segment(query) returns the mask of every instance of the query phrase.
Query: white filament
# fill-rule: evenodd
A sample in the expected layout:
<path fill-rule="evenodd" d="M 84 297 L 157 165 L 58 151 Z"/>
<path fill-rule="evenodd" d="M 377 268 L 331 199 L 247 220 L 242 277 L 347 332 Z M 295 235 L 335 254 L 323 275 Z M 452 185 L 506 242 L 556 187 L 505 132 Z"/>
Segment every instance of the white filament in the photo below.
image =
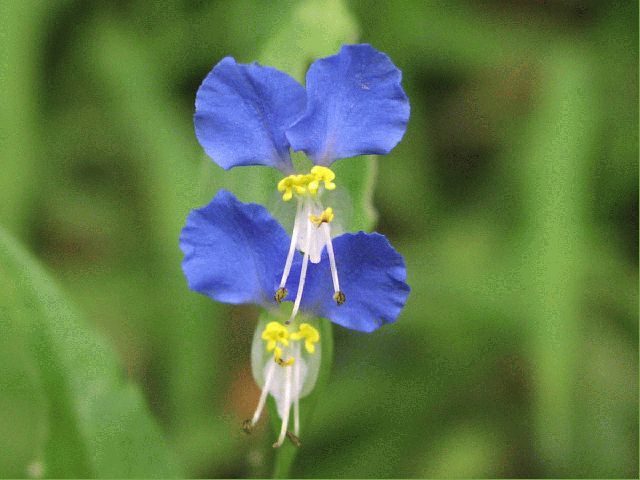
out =
<path fill-rule="evenodd" d="M 289 418 L 291 402 L 291 367 L 285 367 L 286 372 L 284 399 L 284 411 L 282 417 L 282 424 L 280 433 L 277 442 L 272 446 L 275 448 L 280 447 L 283 443 L 286 436 Z"/>
<path fill-rule="evenodd" d="M 321 226 L 325 234 L 326 244 L 330 265 L 334 290 L 334 294 L 340 291 L 339 281 L 334 252 L 332 244 L 329 225 L 327 223 L 323 223 Z"/>
<path fill-rule="evenodd" d="M 307 232 L 307 236 L 306 243 L 303 260 L 302 264 L 298 288 L 296 296 L 294 303 L 294 306 L 289 319 L 285 324 L 290 324 L 297 314 L 299 309 L 305 282 L 309 258 L 309 247 L 311 235 L 310 234 L 310 230 L 313 224 L 309 221 L 307 221 L 306 228 Z"/>
<path fill-rule="evenodd" d="M 265 383 L 261 393 L 258 405 L 251 421 L 253 427 L 258 421 L 264 408 L 271 383 L 273 379 L 275 366 L 276 366 L 275 362 L 271 362 L 271 365 L 268 367 L 265 379 Z"/>
<path fill-rule="evenodd" d="M 298 345 L 295 350 L 296 360 L 294 364 L 294 390 L 295 394 L 294 409 L 294 434 L 299 437 L 299 425 L 300 421 L 299 414 L 299 400 L 301 389 L 300 381 L 301 367 L 301 359 L 300 346 Z"/>
<path fill-rule="evenodd" d="M 279 287 L 284 288 L 290 272 L 296 247 L 296 240 L 298 235 L 299 229 L 299 222 L 295 220 L 289 249 L 284 269 L 280 283 Z M 300 201 L 298 201 L 296 212 L 296 220 L 297 220 L 300 214 L 302 209 L 302 205 Z"/>

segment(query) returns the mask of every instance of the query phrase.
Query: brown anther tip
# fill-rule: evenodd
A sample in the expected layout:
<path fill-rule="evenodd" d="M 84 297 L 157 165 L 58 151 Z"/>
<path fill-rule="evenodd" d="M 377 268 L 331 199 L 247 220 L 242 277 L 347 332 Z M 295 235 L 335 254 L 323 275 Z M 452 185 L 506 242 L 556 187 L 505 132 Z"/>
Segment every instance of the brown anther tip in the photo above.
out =
<path fill-rule="evenodd" d="M 341 291 L 337 291 L 334 295 L 333 298 L 336 302 L 338 306 L 342 305 L 346 300 L 346 298 L 345 294 Z"/>
<path fill-rule="evenodd" d="M 253 425 L 251 419 L 248 419 L 244 421 L 242 425 L 242 430 L 247 434 L 251 434 L 253 430 Z"/>
<path fill-rule="evenodd" d="M 288 292 L 287 288 L 281 287 L 275 292 L 274 297 L 275 300 L 278 304 L 282 302 L 283 299 L 287 296 Z"/>
<path fill-rule="evenodd" d="M 287 430 L 286 435 L 289 439 L 296 447 L 300 447 L 301 445 L 300 439 L 294 434 L 291 431 Z"/>

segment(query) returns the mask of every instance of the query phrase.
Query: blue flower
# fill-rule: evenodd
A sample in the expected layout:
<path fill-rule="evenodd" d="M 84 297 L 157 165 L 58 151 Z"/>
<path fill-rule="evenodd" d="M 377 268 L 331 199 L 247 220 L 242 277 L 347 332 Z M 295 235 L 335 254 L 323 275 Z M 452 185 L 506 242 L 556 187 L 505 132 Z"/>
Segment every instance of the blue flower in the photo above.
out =
<path fill-rule="evenodd" d="M 203 294 L 217 301 L 232 304 L 254 304 L 270 309 L 278 306 L 274 298 L 288 251 L 289 237 L 283 228 L 262 205 L 242 203 L 228 191 L 221 190 L 208 205 L 190 212 L 180 237 L 180 246 L 184 254 L 183 269 L 190 289 Z M 403 259 L 382 234 L 360 232 L 343 234 L 333 241 L 335 259 L 340 265 L 348 301 L 338 306 L 332 297 L 333 285 L 331 270 L 326 262 L 308 265 L 299 309 L 303 314 L 326 318 L 346 328 L 370 333 L 387 323 L 394 322 L 403 306 L 409 291 Z M 304 259 L 298 254 L 293 263 L 287 284 L 288 289 L 295 292 L 301 283 L 301 265 Z M 289 294 L 282 301 L 293 301 L 295 297 Z"/>
<path fill-rule="evenodd" d="M 194 122 L 197 138 L 209 156 L 224 169 L 246 165 L 264 165 L 277 168 L 288 174 L 293 172 L 289 150 L 304 151 L 316 165 L 329 166 L 334 160 L 367 154 L 387 154 L 395 147 L 404 134 L 409 116 L 409 102 L 401 86 L 401 73 L 386 55 L 365 44 L 343 46 L 338 54 L 315 61 L 309 68 L 306 78 L 306 89 L 288 75 L 273 68 L 253 64 L 247 65 L 239 64 L 231 57 L 226 57 L 215 66 L 205 79 L 197 92 Z"/>
<path fill-rule="evenodd" d="M 195 129 L 197 138 L 207 154 L 224 169 L 251 164 L 278 168 L 285 176 L 275 186 L 286 203 L 295 199 L 296 213 L 291 238 L 261 205 L 240 203 L 230 192 L 222 191 L 206 206 L 190 213 L 179 243 L 185 255 L 183 266 L 190 288 L 221 302 L 233 304 L 255 304 L 268 309 L 270 317 L 259 321 L 252 349 L 252 368 L 262 392 L 254 417 L 244 424 L 249 431 L 259 419 L 269 393 L 275 398 L 282 424 L 276 447 L 281 445 L 287 435 L 296 443 L 299 432 L 299 399 L 308 394 L 314 386 L 320 363 L 318 318 L 326 318 L 349 329 L 370 332 L 397 319 L 409 293 L 403 259 L 382 235 L 362 232 L 335 237 L 334 218 L 340 216 L 340 209 L 324 205 L 322 196 L 336 189 L 336 176 L 329 166 L 336 160 L 360 155 L 389 153 L 404 135 L 409 115 L 409 102 L 401 86 L 401 73 L 386 55 L 364 44 L 343 46 L 339 54 L 315 61 L 308 70 L 305 88 L 283 72 L 256 64 L 242 65 L 229 56 L 218 63 L 204 80 L 196 95 Z M 295 173 L 290 150 L 305 152 L 314 165 L 308 172 Z M 291 310 L 278 322 L 281 302 L 292 302 Z M 293 433 L 286 430 L 293 407 Z"/>
<path fill-rule="evenodd" d="M 224 169 L 247 165 L 264 165 L 278 168 L 286 175 L 277 185 L 284 201 L 296 200 L 296 214 L 289 248 L 275 296 L 279 302 L 288 295 L 287 285 L 296 250 L 305 253 L 300 268 L 306 272 L 307 263 L 329 265 L 334 293 L 333 298 L 336 305 L 343 305 L 348 296 L 340 289 L 340 279 L 347 273 L 337 271 L 346 267 L 336 262 L 332 240 L 332 221 L 342 213 L 331 206 L 325 207 L 322 194 L 336 189 L 336 175 L 329 167 L 335 160 L 366 154 L 385 154 L 392 150 L 404 134 L 409 116 L 409 102 L 401 86 L 401 73 L 386 55 L 365 44 L 343 46 L 338 54 L 315 61 L 309 68 L 306 79 L 306 89 L 285 73 L 256 64 L 242 65 L 229 56 L 219 62 L 208 75 L 197 92 L 195 122 L 196 135 L 207 154 Z M 308 173 L 295 174 L 290 155 L 290 149 L 304 152 L 315 165 Z M 296 313 L 302 299 L 296 299 L 292 319 Z"/>
<path fill-rule="evenodd" d="M 403 259 L 381 234 L 348 233 L 335 238 L 332 245 L 334 261 L 340 264 L 347 302 L 337 302 L 334 295 L 334 271 L 326 260 L 327 252 L 322 253 L 323 261 L 309 264 L 307 255 L 297 255 L 289 265 L 290 272 L 285 285 L 287 292 L 280 298 L 274 298 L 274 292 L 281 288 L 282 270 L 289 256 L 289 237 L 281 225 L 261 205 L 240 203 L 230 192 L 221 190 L 207 206 L 191 211 L 180 237 L 180 246 L 185 255 L 182 266 L 190 288 L 217 301 L 232 304 L 256 304 L 274 312 L 282 301 L 294 301 L 293 309 L 287 321 L 259 324 L 253 350 L 255 376 L 263 391 L 256 413 L 245 425 L 248 430 L 259 420 L 268 392 L 275 397 L 283 424 L 277 446 L 281 445 L 286 435 L 290 408 L 294 407 L 294 433 L 289 435 L 296 439 L 299 427 L 298 400 L 312 390 L 317 374 L 320 352 L 315 346 L 321 339 L 314 324 L 319 316 L 350 329 L 370 332 L 387 323 L 395 321 L 406 301 L 409 291 Z"/>

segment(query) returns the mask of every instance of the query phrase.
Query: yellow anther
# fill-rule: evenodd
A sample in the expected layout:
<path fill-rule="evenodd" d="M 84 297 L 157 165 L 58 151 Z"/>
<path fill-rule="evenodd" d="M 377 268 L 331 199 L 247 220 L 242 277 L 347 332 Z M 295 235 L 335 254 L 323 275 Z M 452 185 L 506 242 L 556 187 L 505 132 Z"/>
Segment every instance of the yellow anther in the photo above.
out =
<path fill-rule="evenodd" d="M 331 181 L 335 179 L 335 174 L 330 168 L 316 165 L 310 171 L 312 175 L 321 180 L 326 181 Z"/>
<path fill-rule="evenodd" d="M 312 223 L 318 227 L 323 223 L 328 223 L 332 221 L 334 217 L 333 211 L 331 207 L 327 207 L 319 216 L 313 215 L 309 215 L 309 219 Z"/>
<path fill-rule="evenodd" d="M 275 321 L 272 321 L 267 324 L 260 337 L 267 342 L 267 351 L 272 351 L 277 348 L 280 348 L 275 344 L 280 343 L 285 346 L 288 346 L 289 342 L 289 333 L 286 327 L 280 323 Z"/>
<path fill-rule="evenodd" d="M 296 341 L 304 339 L 305 341 L 305 348 L 309 354 L 313 354 L 315 351 L 315 343 L 319 342 L 320 338 L 320 335 L 317 329 L 307 323 L 301 323 L 298 332 L 290 333 L 290 339 Z"/>
<path fill-rule="evenodd" d="M 274 352 L 274 360 L 278 365 L 283 366 L 283 367 L 292 365 L 295 361 L 295 357 L 290 357 L 286 360 L 282 358 L 282 349 L 279 347 L 275 347 Z"/>
<path fill-rule="evenodd" d="M 293 197 L 293 193 L 292 189 L 293 185 L 293 176 L 289 176 L 284 178 L 278 182 L 277 187 L 278 191 L 283 192 L 283 196 L 282 197 L 284 201 L 289 201 Z"/>
<path fill-rule="evenodd" d="M 291 180 L 290 182 L 290 177 L 285 177 L 278 182 L 277 187 L 278 191 L 284 192 L 287 188 L 290 188 Z"/>
<path fill-rule="evenodd" d="M 333 190 L 337 187 L 333 181 L 336 177 L 334 172 L 327 167 L 319 166 L 314 166 L 311 170 L 311 174 L 319 181 L 324 182 L 325 189 L 329 190 Z"/>
<path fill-rule="evenodd" d="M 326 190 L 333 190 L 337 187 L 333 181 L 335 178 L 335 173 L 327 167 L 319 166 L 314 166 L 311 170 L 309 174 L 300 174 L 290 175 L 280 180 L 277 185 L 277 190 L 283 193 L 282 197 L 284 201 L 288 201 L 292 199 L 294 194 L 301 196 L 306 195 L 316 195 L 322 183 Z"/>

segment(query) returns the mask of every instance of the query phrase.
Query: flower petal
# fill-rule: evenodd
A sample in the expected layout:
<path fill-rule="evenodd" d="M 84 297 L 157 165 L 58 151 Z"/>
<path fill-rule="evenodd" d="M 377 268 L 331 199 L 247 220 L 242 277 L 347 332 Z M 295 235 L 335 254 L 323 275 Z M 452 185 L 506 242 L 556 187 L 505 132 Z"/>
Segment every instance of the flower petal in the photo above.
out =
<path fill-rule="evenodd" d="M 289 144 L 284 132 L 291 125 L 304 113 L 306 98 L 305 89 L 290 76 L 273 68 L 261 66 L 256 63 L 247 65 L 239 64 L 231 57 L 226 57 L 217 64 L 204 80 L 196 95 L 195 129 L 198 140 L 207 153 L 217 164 L 226 169 L 244 165 L 263 165 L 272 166 L 288 172 L 292 169 L 289 153 Z"/>
<path fill-rule="evenodd" d="M 180 247 L 185 255 L 182 266 L 190 288 L 221 302 L 235 304 L 252 303 L 262 305 L 274 304 L 273 298 L 288 251 L 289 238 L 283 228 L 273 219 L 265 208 L 256 204 L 244 204 L 227 191 L 221 190 L 207 206 L 191 211 L 180 237 Z"/>
<path fill-rule="evenodd" d="M 394 322 L 405 304 L 410 289 L 406 282 L 406 270 L 402 256 L 394 249 L 383 235 L 376 233 L 369 234 L 361 232 L 355 234 L 345 234 L 333 240 L 333 244 L 341 288 L 346 297 L 346 302 L 339 306 L 334 301 L 332 279 L 326 250 L 319 265 L 310 263 L 300 309 L 307 313 L 327 318 L 335 323 L 354 330 L 372 332 L 384 324 Z"/>
<path fill-rule="evenodd" d="M 294 150 L 303 150 L 316 164 L 327 165 L 335 160 L 365 154 L 385 154 L 390 152 L 404 135 L 409 116 L 409 102 L 401 86 L 401 72 L 384 53 L 379 52 L 368 44 L 342 46 L 339 54 L 315 61 L 307 72 L 306 83 L 308 100 L 306 113 L 297 123 L 287 130 L 286 134 Z"/>

